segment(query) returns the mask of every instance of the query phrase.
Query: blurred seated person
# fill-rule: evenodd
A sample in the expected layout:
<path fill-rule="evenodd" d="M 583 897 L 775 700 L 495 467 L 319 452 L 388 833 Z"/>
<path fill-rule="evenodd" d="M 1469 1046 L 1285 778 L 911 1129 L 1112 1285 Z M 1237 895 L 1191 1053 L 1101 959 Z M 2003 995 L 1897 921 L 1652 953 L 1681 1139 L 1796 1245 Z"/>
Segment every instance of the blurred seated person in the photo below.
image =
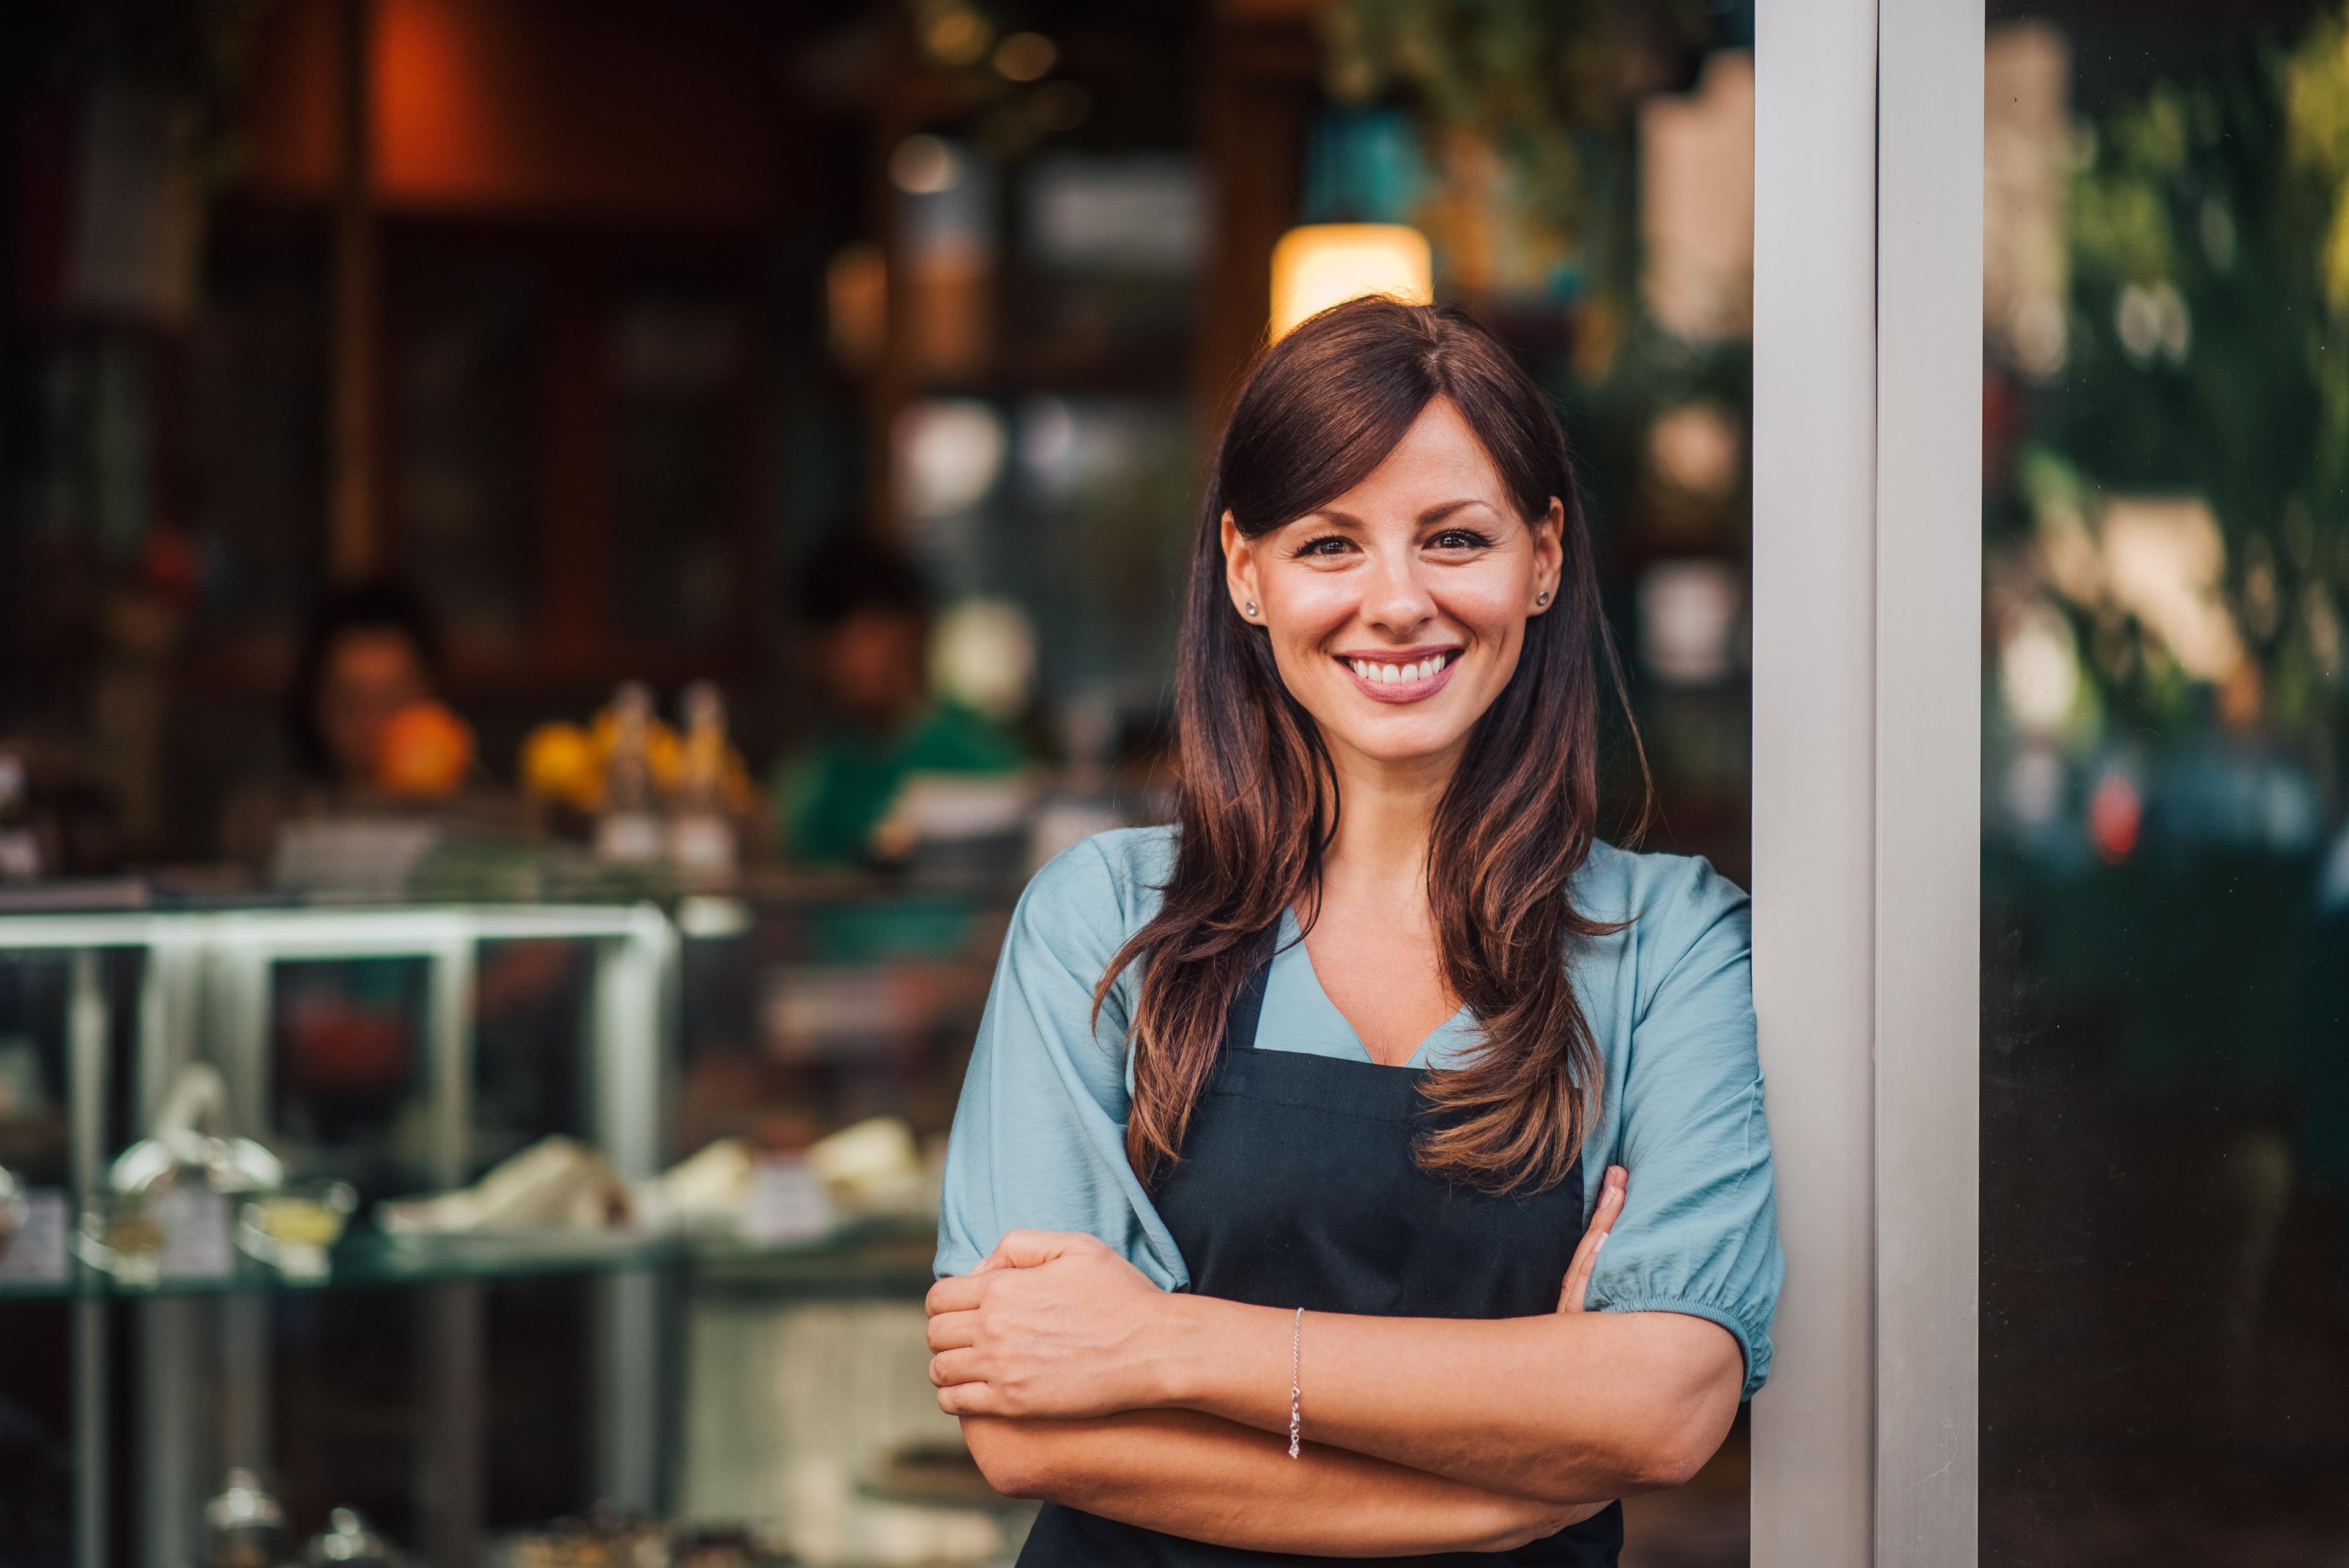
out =
<path fill-rule="evenodd" d="M 381 742 L 390 720 L 412 705 L 436 700 L 442 684 L 441 644 L 437 624 L 415 591 L 395 579 L 367 580 L 334 590 L 314 608 L 299 644 L 284 713 L 293 767 L 275 775 L 243 781 L 231 796 L 223 829 L 224 846 L 233 859 L 257 867 L 268 864 L 281 822 L 381 804 Z"/>
<path fill-rule="evenodd" d="M 826 726 L 778 766 L 772 789 L 779 836 L 786 856 L 801 864 L 841 866 L 870 859 L 873 836 L 909 776 L 923 774 L 1007 774 L 1020 771 L 1029 760 L 1011 736 L 976 711 L 933 695 L 927 674 L 933 603 L 916 567 L 901 552 L 860 535 L 843 533 L 820 548 L 803 568 L 798 606 L 813 636 L 822 694 L 830 712 Z"/>

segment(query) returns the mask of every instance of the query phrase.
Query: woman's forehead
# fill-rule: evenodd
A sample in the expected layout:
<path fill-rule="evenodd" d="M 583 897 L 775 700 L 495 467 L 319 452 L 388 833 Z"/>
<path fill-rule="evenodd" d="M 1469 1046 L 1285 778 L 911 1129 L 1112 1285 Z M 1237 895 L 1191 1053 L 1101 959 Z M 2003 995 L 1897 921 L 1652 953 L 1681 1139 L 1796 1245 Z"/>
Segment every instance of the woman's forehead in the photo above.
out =
<path fill-rule="evenodd" d="M 1361 515 L 1366 510 L 1415 516 L 1428 507 L 1472 498 L 1506 510 L 1510 491 L 1485 445 L 1449 398 L 1431 400 L 1383 460 L 1363 480 L 1323 508 Z"/>

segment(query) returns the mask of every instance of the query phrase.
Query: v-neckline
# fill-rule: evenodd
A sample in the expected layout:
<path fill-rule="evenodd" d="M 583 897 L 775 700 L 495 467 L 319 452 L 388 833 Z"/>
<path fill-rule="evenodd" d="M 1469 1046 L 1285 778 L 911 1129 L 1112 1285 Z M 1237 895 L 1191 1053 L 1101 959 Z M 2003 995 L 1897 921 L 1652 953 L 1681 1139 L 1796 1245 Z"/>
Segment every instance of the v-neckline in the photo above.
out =
<path fill-rule="evenodd" d="M 1283 909 L 1276 953 L 1294 948 L 1310 981 L 1314 998 L 1343 1032 L 1361 1063 L 1393 1071 L 1411 1071 L 1424 1068 L 1432 1047 L 1470 1014 L 1464 1004 L 1427 1032 L 1401 1063 L 1382 1063 L 1372 1054 L 1350 1018 L 1338 1006 L 1320 980 L 1293 909 Z M 1264 1027 L 1260 1019 L 1258 1025 L 1259 1036 Z"/>

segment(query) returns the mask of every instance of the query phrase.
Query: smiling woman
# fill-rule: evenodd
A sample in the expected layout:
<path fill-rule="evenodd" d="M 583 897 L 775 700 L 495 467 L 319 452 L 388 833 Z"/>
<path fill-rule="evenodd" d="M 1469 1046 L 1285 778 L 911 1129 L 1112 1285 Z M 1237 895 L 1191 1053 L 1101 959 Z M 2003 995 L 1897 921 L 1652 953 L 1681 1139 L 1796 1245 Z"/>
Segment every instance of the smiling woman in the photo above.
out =
<path fill-rule="evenodd" d="M 1047 1501 L 1022 1563 L 1260 1563 L 1276 1554 L 1592 1564 L 1616 1561 L 1622 1494 L 1678 1483 L 1702 1463 L 1767 1369 L 1769 1321 L 1781 1273 L 1753 1030 L 1744 899 L 1702 864 L 1598 844 L 1595 747 L 1604 654 L 1586 533 L 1562 431 L 1546 400 L 1487 334 L 1447 311 L 1365 299 L 1314 317 L 1268 352 L 1244 388 L 1221 445 L 1191 567 L 1177 688 L 1183 774 L 1180 827 L 1101 836 L 1040 873 L 1015 917 L 954 1127 L 931 1314 L 933 1379 L 999 1489 Z"/>

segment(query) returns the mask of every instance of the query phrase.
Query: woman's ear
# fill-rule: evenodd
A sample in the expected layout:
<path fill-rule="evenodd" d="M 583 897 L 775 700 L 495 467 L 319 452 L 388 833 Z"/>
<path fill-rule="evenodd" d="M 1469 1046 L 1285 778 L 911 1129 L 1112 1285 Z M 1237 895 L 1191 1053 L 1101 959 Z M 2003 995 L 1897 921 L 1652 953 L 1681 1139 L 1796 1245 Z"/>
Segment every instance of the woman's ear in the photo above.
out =
<path fill-rule="evenodd" d="M 1562 574 L 1564 511 L 1561 500 L 1552 496 L 1546 513 L 1531 524 L 1534 543 L 1534 602 L 1530 614 L 1545 613 L 1556 601 Z"/>
<path fill-rule="evenodd" d="M 1239 533 L 1232 513 L 1226 509 L 1220 521 L 1221 543 L 1226 566 L 1227 591 L 1236 610 L 1250 623 L 1262 624 L 1262 595 L 1252 542 Z"/>

